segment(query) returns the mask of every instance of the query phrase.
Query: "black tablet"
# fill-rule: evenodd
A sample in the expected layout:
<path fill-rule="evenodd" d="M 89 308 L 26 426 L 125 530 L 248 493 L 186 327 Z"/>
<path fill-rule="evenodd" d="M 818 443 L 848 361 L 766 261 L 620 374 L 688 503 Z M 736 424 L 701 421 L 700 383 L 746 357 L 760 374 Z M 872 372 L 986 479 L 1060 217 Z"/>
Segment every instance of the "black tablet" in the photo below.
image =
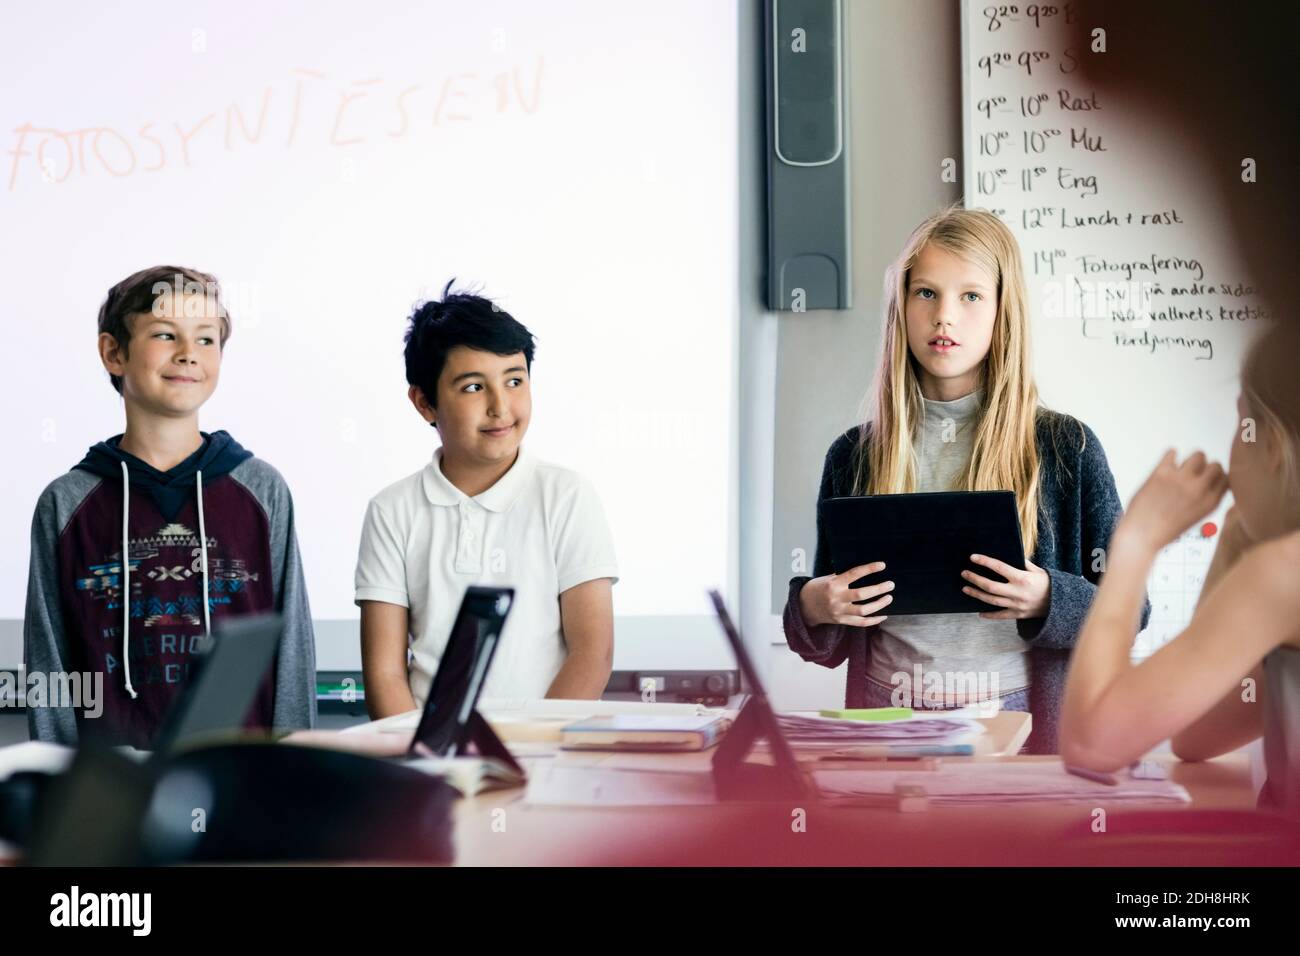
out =
<path fill-rule="evenodd" d="M 463 751 L 476 729 L 476 706 L 514 598 L 513 588 L 470 586 L 465 593 L 448 641 L 442 653 L 410 750 L 411 756 L 444 757 Z"/>
<path fill-rule="evenodd" d="M 203 640 L 193 660 L 189 684 L 168 711 L 154 747 L 154 754 L 160 759 L 171 756 L 183 749 L 238 736 L 265 676 L 274 661 L 283 629 L 282 617 L 277 614 L 260 614 L 220 622 L 214 637 Z"/>
<path fill-rule="evenodd" d="M 855 580 L 853 588 L 894 581 L 893 601 L 877 613 L 887 615 L 962 613 L 999 610 L 994 606 L 961 592 L 968 583 L 960 574 L 968 569 L 997 582 L 1006 580 L 988 568 L 969 562 L 970 554 L 983 554 L 1022 570 L 1025 566 L 1015 495 L 1010 491 L 921 493 L 827 498 L 818 504 L 819 524 L 829 537 L 832 571 L 838 574 L 860 565 L 884 561 L 886 570 Z"/>
<path fill-rule="evenodd" d="M 810 790 L 809 782 L 802 772 L 765 692 L 762 678 L 754 664 L 719 592 L 710 589 L 709 596 L 747 687 L 749 695 L 714 754 L 711 765 L 716 794 L 720 800 L 750 800 L 807 798 Z M 772 764 L 750 762 L 746 758 L 759 740 L 767 740 Z"/>

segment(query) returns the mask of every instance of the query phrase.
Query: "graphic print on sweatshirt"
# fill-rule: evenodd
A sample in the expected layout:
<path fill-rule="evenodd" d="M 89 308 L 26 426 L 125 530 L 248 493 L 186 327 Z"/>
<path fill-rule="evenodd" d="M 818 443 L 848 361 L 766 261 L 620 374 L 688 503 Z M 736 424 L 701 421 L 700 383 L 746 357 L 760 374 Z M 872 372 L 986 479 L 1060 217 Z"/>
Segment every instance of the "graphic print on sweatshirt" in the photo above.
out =
<path fill-rule="evenodd" d="M 187 502 L 170 521 L 146 495 L 132 494 L 130 502 L 129 595 L 123 595 L 121 484 L 105 481 L 89 495 L 60 538 L 60 566 L 65 576 L 64 603 L 68 627 L 84 636 L 71 644 L 79 670 L 104 671 L 106 708 L 100 720 L 86 722 L 86 733 L 147 747 L 175 696 L 187 685 L 195 655 L 204 636 L 202 555 L 196 501 Z M 207 586 L 209 614 L 214 631 L 223 618 L 275 610 L 266 515 L 251 494 L 232 478 L 224 477 L 203 488 L 209 571 Z M 272 675 L 267 676 L 248 721 L 251 726 L 270 726 L 274 695 Z M 123 659 L 123 643 L 129 643 L 130 684 L 138 696 L 131 699 Z M 129 610 L 129 641 L 124 641 L 124 598 Z"/>
<path fill-rule="evenodd" d="M 197 532 L 174 521 L 150 536 L 129 540 L 131 597 L 130 610 L 132 625 L 157 630 L 182 626 L 201 627 L 204 622 L 202 614 L 202 546 Z M 218 607 L 229 604 L 247 583 L 259 581 L 262 572 L 249 571 L 246 560 L 213 558 L 218 552 L 217 539 L 209 535 L 207 542 L 209 572 L 208 576 L 209 616 L 214 616 Z M 119 548 L 110 561 L 89 566 L 86 577 L 76 579 L 75 588 L 92 592 L 95 599 L 103 599 L 109 609 L 120 613 L 123 575 Z M 162 634 L 163 654 L 174 635 Z M 178 683 L 179 679 L 173 674 L 162 677 L 168 683 Z M 174 593 L 170 582 L 176 582 L 183 587 L 179 594 Z M 198 587 L 183 588 L 186 582 L 197 583 Z M 108 653 L 111 669 L 117 660 Z"/>

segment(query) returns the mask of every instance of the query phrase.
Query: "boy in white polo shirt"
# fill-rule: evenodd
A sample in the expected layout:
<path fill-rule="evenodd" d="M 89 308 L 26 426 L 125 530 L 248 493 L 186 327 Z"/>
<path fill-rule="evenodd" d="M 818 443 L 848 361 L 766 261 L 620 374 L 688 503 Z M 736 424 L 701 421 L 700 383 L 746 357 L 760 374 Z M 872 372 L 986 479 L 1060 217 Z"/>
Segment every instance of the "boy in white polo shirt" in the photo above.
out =
<path fill-rule="evenodd" d="M 449 282 L 440 301 L 425 303 L 410 316 L 405 349 L 408 396 L 419 414 L 438 430 L 442 442 L 429 465 L 378 493 L 370 502 L 365 519 L 356 574 L 356 601 L 361 609 L 362 658 L 367 707 L 372 720 L 422 707 L 466 587 L 476 584 L 514 587 L 516 596 L 483 693 L 487 697 L 536 698 L 598 698 L 610 677 L 613 649 L 612 584 L 618 580 L 612 540 L 599 499 L 590 483 L 572 470 L 536 460 L 521 445 L 531 417 L 530 374 L 535 340 L 525 327 L 480 295 L 452 292 Z"/>

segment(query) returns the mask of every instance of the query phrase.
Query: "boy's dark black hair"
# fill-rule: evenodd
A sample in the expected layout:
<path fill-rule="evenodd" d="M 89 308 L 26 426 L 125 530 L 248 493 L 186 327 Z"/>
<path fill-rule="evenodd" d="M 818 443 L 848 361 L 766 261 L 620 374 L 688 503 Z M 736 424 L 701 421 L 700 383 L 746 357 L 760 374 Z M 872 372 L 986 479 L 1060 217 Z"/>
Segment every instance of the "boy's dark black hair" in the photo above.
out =
<path fill-rule="evenodd" d="M 437 384 L 448 353 L 458 345 L 502 355 L 524 353 L 527 368 L 530 372 L 535 348 L 534 338 L 527 328 L 486 298 L 470 292 L 452 292 L 454 277 L 445 287 L 440 301 L 429 301 L 418 306 L 409 317 L 404 350 L 406 377 L 409 384 L 419 387 L 430 405 L 436 407 Z"/>

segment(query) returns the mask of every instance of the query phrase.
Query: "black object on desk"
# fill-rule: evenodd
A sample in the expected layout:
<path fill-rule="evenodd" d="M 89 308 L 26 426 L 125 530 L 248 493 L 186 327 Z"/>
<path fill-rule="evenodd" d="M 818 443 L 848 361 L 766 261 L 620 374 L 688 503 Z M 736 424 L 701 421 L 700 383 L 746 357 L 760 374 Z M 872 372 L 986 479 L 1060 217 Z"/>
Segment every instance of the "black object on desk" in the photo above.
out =
<path fill-rule="evenodd" d="M 191 679 L 166 713 L 151 753 L 137 761 L 107 747 L 84 725 L 81 746 L 67 771 L 58 775 L 35 772 L 16 773 L 0 785 L 0 835 L 29 848 L 29 858 L 39 865 L 127 865 L 140 862 L 141 827 L 158 770 L 167 760 L 190 746 L 238 734 L 263 678 L 275 655 L 282 631 L 282 617 L 270 613 L 221 623 L 214 637 L 205 638 L 193 659 Z"/>
<path fill-rule="evenodd" d="M 29 836 L 27 858 L 36 865 L 141 865 L 192 862 L 257 862 L 345 860 L 447 862 L 453 858 L 451 808 L 459 793 L 443 778 L 396 762 L 315 747 L 275 743 L 268 739 L 209 745 L 215 734 L 239 728 L 272 657 L 282 630 L 278 617 L 232 623 L 219 631 L 197 674 L 168 715 L 157 750 L 138 761 L 89 742 L 81 747 L 67 773 L 23 782 L 39 798 L 22 802 L 35 820 L 5 820 L 6 832 Z M 472 709 L 487 662 L 455 676 L 474 688 L 468 710 L 453 708 L 448 738 L 454 745 L 474 735 L 473 721 L 463 719 Z M 478 608 L 468 595 L 459 620 L 471 619 L 468 635 L 497 634 L 509 601 L 487 626 L 465 607 Z M 471 647 L 473 661 L 481 661 L 481 650 Z"/>
<path fill-rule="evenodd" d="M 989 568 L 971 563 L 970 554 L 983 554 L 1024 571 L 1025 565 L 1015 494 L 1010 491 L 946 492 L 825 498 L 818 506 L 819 525 L 829 534 L 832 570 L 838 574 L 864 564 L 883 561 L 886 569 L 853 581 L 852 588 L 894 581 L 893 600 L 877 613 L 885 615 L 963 613 L 997 610 L 994 606 L 961 592 L 970 583 L 960 575 L 964 569 L 1001 583 L 1006 580 Z"/>
<path fill-rule="evenodd" d="M 446 862 L 455 858 L 451 837 L 451 806 L 459 795 L 442 777 L 405 765 L 422 757 L 446 757 L 475 750 L 482 756 L 497 759 L 523 777 L 524 771 L 476 708 L 515 595 L 513 589 L 469 586 L 464 595 L 407 754 L 402 758 L 384 759 L 308 746 L 266 743 L 207 748 L 173 759 L 156 789 L 153 810 L 145 835 L 151 861 L 353 860 Z M 165 831 L 156 824 L 177 817 L 198 788 L 223 813 L 202 839 L 190 840 L 184 832 Z"/>
<path fill-rule="evenodd" d="M 741 708 L 734 723 L 714 753 L 712 764 L 715 793 L 719 800 L 753 800 L 804 799 L 811 795 L 811 788 L 780 728 L 759 676 L 719 593 L 710 589 L 709 595 L 726 637 L 735 655 L 743 678 L 750 687 L 750 695 Z M 769 765 L 746 761 L 756 742 L 766 738 L 773 763 Z"/>
<path fill-rule="evenodd" d="M 156 786 L 152 812 L 144 830 L 147 858 L 155 862 L 289 860 L 450 861 L 453 857 L 450 816 L 457 793 L 443 778 L 405 765 L 405 761 L 467 753 L 473 747 L 482 756 L 497 759 L 522 776 L 524 772 L 476 708 L 513 601 L 514 589 L 471 586 L 465 592 L 407 755 L 388 760 L 308 746 L 269 743 L 203 748 L 171 760 Z M 219 812 L 199 839 L 166 825 L 197 801 L 196 794 L 205 797 Z"/>
<path fill-rule="evenodd" d="M 67 771 L 57 776 L 39 775 L 38 800 L 32 809 L 27 860 L 37 866 L 133 866 L 143 863 L 141 844 L 142 828 L 152 797 L 156 767 L 152 762 L 139 761 L 102 746 L 92 743 L 81 746 Z"/>
<path fill-rule="evenodd" d="M 476 708 L 514 596 L 514 589 L 469 586 L 464 597 L 447 644 L 443 652 L 410 748 L 410 757 L 448 756 L 468 753 L 471 745 L 483 756 L 500 760 L 521 776 L 525 772 Z"/>
<path fill-rule="evenodd" d="M 173 772 L 174 758 L 192 748 L 202 754 L 204 744 L 237 736 L 279 645 L 283 624 L 281 616 L 269 613 L 223 622 L 213 636 L 206 638 L 194 656 L 191 680 L 167 711 L 152 752 L 135 760 L 93 739 L 83 741 L 67 772 L 57 776 L 27 775 L 40 798 L 31 804 L 32 820 L 12 826 L 19 834 L 29 834 L 29 860 L 36 865 L 130 865 L 158 861 L 150 845 L 150 821 L 157 817 L 155 802 L 158 786 Z M 191 824 L 168 820 L 183 830 L 190 830 Z M 167 862 L 179 858 L 167 850 Z"/>
<path fill-rule="evenodd" d="M 244 617 L 223 623 L 214 637 L 206 638 L 194 660 L 189 685 L 169 709 L 154 745 L 151 760 L 163 760 L 189 747 L 227 737 L 241 727 L 265 675 L 275 657 L 283 630 L 282 617 L 275 614 Z"/>
<path fill-rule="evenodd" d="M 308 746 L 273 743 L 206 748 L 173 759 L 156 789 L 153 810 L 145 835 L 151 861 L 354 860 L 447 862 L 455 856 L 451 838 L 451 807 L 458 794 L 443 778 L 405 765 L 411 759 L 467 753 L 472 746 L 480 755 L 501 761 L 522 776 L 524 772 L 476 708 L 513 601 L 514 589 L 471 586 L 465 592 L 409 750 L 403 758 L 384 759 Z M 173 819 L 193 799 L 193 792 L 207 793 L 222 815 L 200 840 L 159 827 L 158 822 Z"/>
<path fill-rule="evenodd" d="M 142 829 L 142 863 L 151 864 L 190 862 L 283 862 L 349 861 L 446 863 L 454 859 L 452 807 L 461 794 L 443 778 L 401 763 L 319 747 L 267 742 L 208 747 L 189 751 L 170 761 L 156 780 L 149 813 Z M 207 808 L 206 832 L 192 833 L 195 808 Z"/>

